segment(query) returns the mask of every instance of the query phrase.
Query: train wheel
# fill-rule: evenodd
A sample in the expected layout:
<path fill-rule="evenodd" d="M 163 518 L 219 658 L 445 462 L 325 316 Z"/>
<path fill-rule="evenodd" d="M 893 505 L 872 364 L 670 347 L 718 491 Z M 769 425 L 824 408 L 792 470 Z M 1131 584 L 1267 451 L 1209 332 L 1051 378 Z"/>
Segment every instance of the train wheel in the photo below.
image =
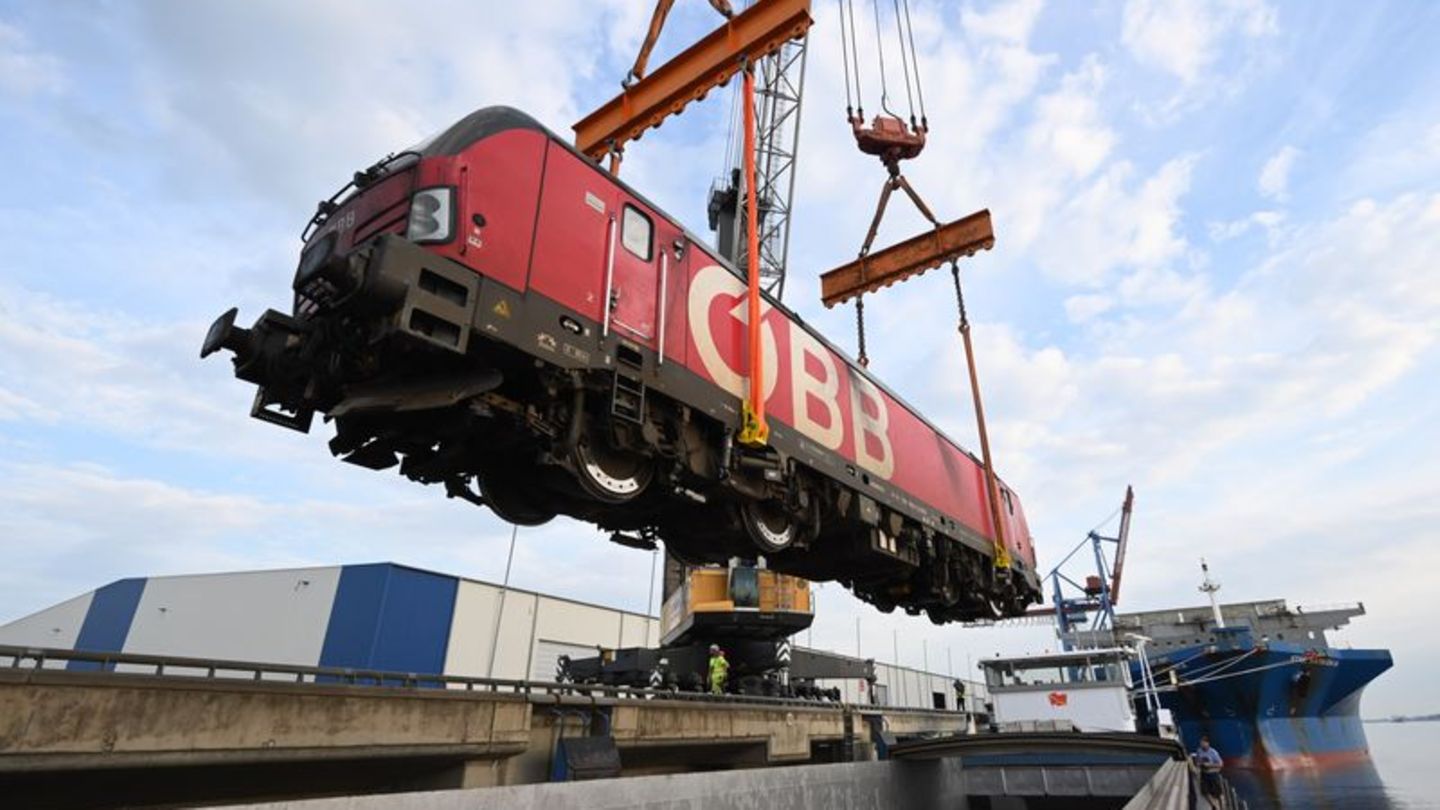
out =
<path fill-rule="evenodd" d="M 547 508 L 537 500 L 522 481 L 499 471 L 490 471 L 478 475 L 480 489 L 486 504 L 501 519 L 513 524 L 523 526 L 537 526 L 545 524 L 556 517 L 556 511 Z"/>
<path fill-rule="evenodd" d="M 574 465 L 579 482 L 588 494 L 600 501 L 613 504 L 628 502 L 642 494 L 653 478 L 653 468 L 648 459 L 636 454 L 599 446 L 587 440 L 581 440 L 574 449 Z"/>
<path fill-rule="evenodd" d="M 739 516 L 746 533 L 757 547 L 766 553 L 776 553 L 784 550 L 792 545 L 798 533 L 794 519 L 776 504 L 770 501 L 746 501 L 739 507 Z"/>

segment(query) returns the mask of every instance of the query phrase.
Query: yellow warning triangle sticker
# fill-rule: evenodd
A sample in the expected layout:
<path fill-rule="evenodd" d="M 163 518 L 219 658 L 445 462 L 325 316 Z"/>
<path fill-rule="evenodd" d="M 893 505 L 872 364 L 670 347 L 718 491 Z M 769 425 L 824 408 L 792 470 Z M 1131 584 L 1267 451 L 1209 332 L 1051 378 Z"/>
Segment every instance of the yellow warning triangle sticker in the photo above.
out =
<path fill-rule="evenodd" d="M 500 317 L 508 319 L 511 315 L 510 308 L 507 301 L 501 298 L 493 307 L 493 312 Z"/>

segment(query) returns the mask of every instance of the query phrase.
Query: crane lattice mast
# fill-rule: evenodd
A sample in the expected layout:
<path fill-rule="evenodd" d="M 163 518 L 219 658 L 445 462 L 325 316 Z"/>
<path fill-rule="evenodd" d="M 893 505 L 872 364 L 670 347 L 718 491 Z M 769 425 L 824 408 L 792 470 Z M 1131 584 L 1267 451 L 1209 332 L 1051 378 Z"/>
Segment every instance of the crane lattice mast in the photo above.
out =
<path fill-rule="evenodd" d="M 757 62 L 756 111 L 756 179 L 759 221 L 759 274 L 762 288 L 777 299 L 783 296 L 794 190 L 808 37 L 792 40 Z M 712 185 L 708 207 L 710 229 L 716 232 L 716 248 L 737 266 L 746 268 L 748 259 L 743 225 L 746 214 L 744 207 L 743 155 L 739 149 L 727 149 L 727 174 Z"/>

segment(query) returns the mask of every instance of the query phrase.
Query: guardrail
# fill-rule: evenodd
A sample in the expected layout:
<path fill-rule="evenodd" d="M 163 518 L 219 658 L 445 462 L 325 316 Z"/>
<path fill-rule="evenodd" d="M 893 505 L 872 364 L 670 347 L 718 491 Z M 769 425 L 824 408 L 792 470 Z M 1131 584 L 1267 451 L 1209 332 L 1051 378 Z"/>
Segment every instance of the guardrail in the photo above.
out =
<path fill-rule="evenodd" d="M 1212 810 L 1248 810 L 1248 803 L 1239 794 L 1234 785 L 1221 774 L 1214 774 L 1219 791 L 1218 796 L 1205 793 L 1203 770 L 1194 762 L 1193 755 L 1186 762 L 1188 771 L 1190 796 L 1193 807 L 1202 808 L 1208 807 Z"/>
<path fill-rule="evenodd" d="M 1296 605 L 1292 611 L 1299 614 L 1315 614 L 1331 612 L 1357 612 L 1363 615 L 1366 611 L 1363 602 L 1340 602 L 1336 603 L 1327 603 Z"/>
<path fill-rule="evenodd" d="M 954 715 L 958 713 L 933 709 L 841 703 L 791 698 L 676 691 L 614 685 L 563 683 L 365 669 L 284 664 L 129 653 L 105 652 L 0 645 L 0 669 L 56 672 L 78 670 L 87 675 L 101 674 L 121 678 L 140 676 L 303 684 L 322 686 L 347 685 L 409 689 L 439 689 L 522 695 L 535 702 L 562 702 L 565 698 L 597 700 L 662 700 L 872 712 L 901 710 L 908 713 Z"/>

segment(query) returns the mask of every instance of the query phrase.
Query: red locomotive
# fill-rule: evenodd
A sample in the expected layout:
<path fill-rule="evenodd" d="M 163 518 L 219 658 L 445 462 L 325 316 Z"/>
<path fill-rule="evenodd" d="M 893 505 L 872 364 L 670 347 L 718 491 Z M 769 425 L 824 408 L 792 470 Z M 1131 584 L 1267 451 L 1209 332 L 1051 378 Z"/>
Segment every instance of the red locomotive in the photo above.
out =
<path fill-rule="evenodd" d="M 814 580 L 837 580 L 883 610 L 925 611 L 936 622 L 1018 614 L 1039 597 L 1032 544 L 1019 499 L 1003 483 L 999 489 L 1014 569 L 998 572 L 993 564 L 992 523 L 981 464 L 777 302 L 766 298 L 762 328 L 770 444 L 757 450 L 734 441 L 747 384 L 745 283 L 739 273 L 644 198 L 520 111 L 497 107 L 476 111 L 428 142 L 375 164 L 321 206 L 304 234 L 290 315 L 267 310 L 250 330 L 236 327 L 233 308 L 215 321 L 201 354 L 232 350 L 236 376 L 258 386 L 252 416 L 306 432 L 316 411 L 336 423 L 330 450 L 344 460 L 377 470 L 398 466 L 401 474 L 489 508 L 507 521 L 533 526 L 563 513 L 598 525 L 623 542 L 650 546 L 658 538 L 683 561 L 704 562 L 763 555 L 770 567 Z"/>

